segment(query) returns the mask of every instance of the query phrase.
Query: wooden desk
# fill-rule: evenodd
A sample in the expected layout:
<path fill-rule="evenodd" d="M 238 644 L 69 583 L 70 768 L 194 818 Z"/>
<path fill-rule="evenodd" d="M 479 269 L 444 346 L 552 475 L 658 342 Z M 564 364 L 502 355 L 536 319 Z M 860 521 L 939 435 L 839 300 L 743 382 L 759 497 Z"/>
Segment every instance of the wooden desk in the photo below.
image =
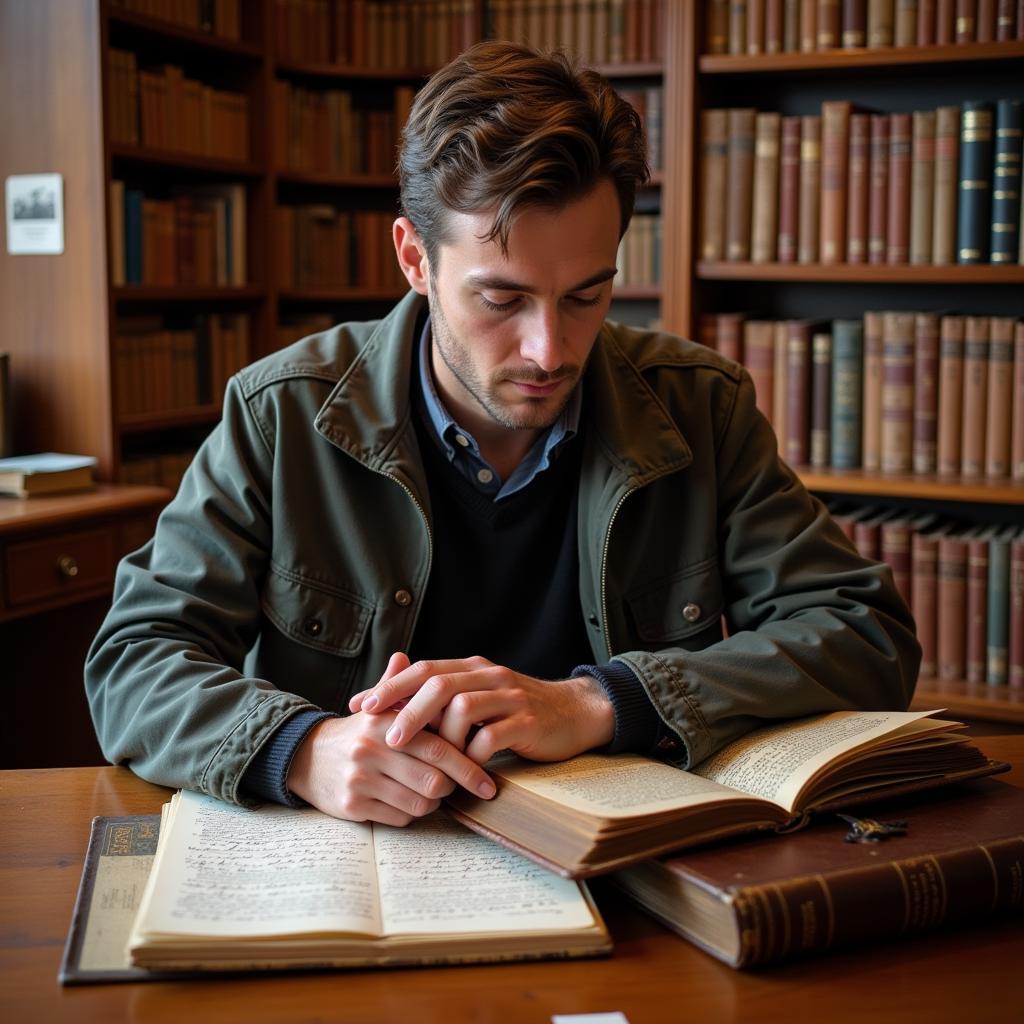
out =
<path fill-rule="evenodd" d="M 92 491 L 23 499 L 0 496 L 0 646 L 5 703 L 0 720 L 0 769 L 97 764 L 103 760 L 96 741 L 82 685 L 82 668 L 87 650 L 109 606 L 117 561 L 152 537 L 157 515 L 171 494 L 159 487 L 100 484 Z"/>
<path fill-rule="evenodd" d="M 600 881 L 593 886 L 616 943 L 611 959 L 488 966 L 358 971 L 296 975 L 254 975 L 229 979 L 59 988 L 56 978 L 92 816 L 154 812 L 170 793 L 144 783 L 122 768 L 9 771 L 0 775 L 0 1019 L 11 1024 L 70 1021 L 123 1022 L 297 1022 L 302 1021 L 391 1022 L 549 1022 L 552 1014 L 621 1010 L 632 1024 L 672 1021 L 700 1022 L 755 1021 L 759 1024 L 929 1022 L 969 1020 L 973 1024 L 1019 1022 L 1024 1012 L 1024 933 L 1018 919 L 955 932 L 942 932 L 870 950 L 851 951 L 753 973 L 735 972 L 631 909 Z M 1015 763 L 1008 780 L 1024 786 L 1024 737 L 988 737 L 978 742 L 989 754 Z"/>

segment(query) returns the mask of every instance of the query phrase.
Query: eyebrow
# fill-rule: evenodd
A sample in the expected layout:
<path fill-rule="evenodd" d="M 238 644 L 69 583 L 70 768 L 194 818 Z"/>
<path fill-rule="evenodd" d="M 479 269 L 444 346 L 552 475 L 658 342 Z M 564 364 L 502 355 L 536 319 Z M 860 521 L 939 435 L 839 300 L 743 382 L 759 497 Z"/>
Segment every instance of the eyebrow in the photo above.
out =
<path fill-rule="evenodd" d="M 508 291 L 521 292 L 527 294 L 535 294 L 537 290 L 527 285 L 500 276 L 483 273 L 468 275 L 466 279 L 467 283 L 483 288 L 499 291 Z M 604 268 L 568 289 L 569 292 L 580 291 L 611 279 L 617 274 L 617 268 Z"/>

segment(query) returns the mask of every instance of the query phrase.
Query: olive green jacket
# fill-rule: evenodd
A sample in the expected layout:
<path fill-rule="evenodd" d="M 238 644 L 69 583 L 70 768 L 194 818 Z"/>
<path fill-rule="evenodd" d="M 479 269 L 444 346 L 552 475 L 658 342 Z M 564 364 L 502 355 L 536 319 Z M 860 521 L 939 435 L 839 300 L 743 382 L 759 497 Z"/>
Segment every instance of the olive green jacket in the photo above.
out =
<path fill-rule="evenodd" d="M 145 779 L 239 801 L 239 781 L 254 755 L 288 717 L 311 706 L 345 712 L 349 695 L 377 683 L 391 652 L 408 649 L 431 569 L 432 550 L 428 491 L 409 407 L 414 334 L 425 301 L 412 292 L 381 322 L 345 324 L 303 340 L 237 373 L 227 388 L 222 421 L 201 448 L 149 544 L 121 561 L 112 607 L 86 659 L 86 687 L 100 743 L 109 760 L 128 764 Z M 583 459 L 579 487 L 579 593 L 596 663 L 616 658 L 632 667 L 664 722 L 679 736 L 678 764 L 692 764 L 764 721 L 844 708 L 904 708 L 912 692 L 920 657 L 911 618 L 884 565 L 864 562 L 778 456 L 772 430 L 757 408 L 747 372 L 708 349 L 673 336 L 604 324 L 587 369 Z"/>

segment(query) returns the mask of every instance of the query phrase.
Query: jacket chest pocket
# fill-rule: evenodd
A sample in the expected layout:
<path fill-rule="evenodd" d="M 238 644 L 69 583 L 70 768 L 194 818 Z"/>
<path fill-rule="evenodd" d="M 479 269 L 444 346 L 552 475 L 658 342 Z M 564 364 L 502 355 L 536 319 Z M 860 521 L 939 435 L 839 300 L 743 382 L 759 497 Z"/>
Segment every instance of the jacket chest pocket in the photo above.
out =
<path fill-rule="evenodd" d="M 696 652 L 723 638 L 721 619 L 723 602 L 716 560 L 712 557 L 632 591 L 625 600 L 631 630 L 638 649 L 652 651 L 670 647 L 679 647 Z"/>
<path fill-rule="evenodd" d="M 256 657 L 256 671 L 280 689 L 298 694 L 326 709 L 345 711 L 342 707 L 366 644 L 374 609 L 372 602 L 272 565 L 265 582 L 261 602 L 263 613 L 273 628 L 263 630 Z"/>

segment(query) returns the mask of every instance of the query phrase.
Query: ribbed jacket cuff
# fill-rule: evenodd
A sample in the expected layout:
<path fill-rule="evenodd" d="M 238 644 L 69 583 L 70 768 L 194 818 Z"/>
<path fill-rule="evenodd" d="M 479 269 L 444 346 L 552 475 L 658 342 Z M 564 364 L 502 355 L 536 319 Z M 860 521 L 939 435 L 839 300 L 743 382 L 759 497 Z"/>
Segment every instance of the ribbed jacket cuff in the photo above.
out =
<path fill-rule="evenodd" d="M 314 709 L 299 712 L 286 720 L 256 754 L 242 777 L 240 788 L 248 797 L 265 802 L 272 802 L 296 808 L 306 805 L 303 801 L 290 792 L 286 785 L 287 774 L 292 760 L 299 746 L 313 726 L 324 719 L 338 716 L 331 712 Z"/>
<path fill-rule="evenodd" d="M 648 753 L 654 750 L 662 733 L 660 717 L 654 707 L 635 673 L 625 663 L 611 662 L 603 665 L 579 665 L 572 671 L 572 677 L 587 676 L 594 678 L 605 691 L 613 707 L 614 719 L 614 735 L 611 743 L 601 750 L 605 753 L 618 753 L 623 752 Z"/>

